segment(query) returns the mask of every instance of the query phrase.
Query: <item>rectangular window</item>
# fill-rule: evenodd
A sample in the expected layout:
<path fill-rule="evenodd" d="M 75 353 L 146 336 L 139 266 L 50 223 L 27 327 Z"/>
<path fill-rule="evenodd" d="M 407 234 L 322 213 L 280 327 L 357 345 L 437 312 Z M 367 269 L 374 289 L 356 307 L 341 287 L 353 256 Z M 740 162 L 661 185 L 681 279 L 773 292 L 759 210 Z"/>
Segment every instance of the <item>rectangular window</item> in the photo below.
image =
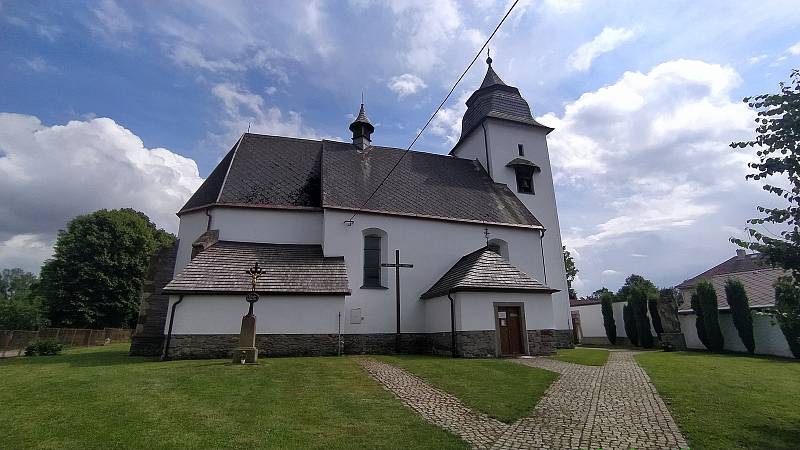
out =
<path fill-rule="evenodd" d="M 518 144 L 518 148 L 519 156 L 525 156 L 524 153 L 524 147 L 522 143 Z"/>
<path fill-rule="evenodd" d="M 533 172 L 530 168 L 524 167 L 516 167 L 516 173 L 517 189 L 519 193 L 534 194 L 533 179 Z"/>
<path fill-rule="evenodd" d="M 381 287 L 381 269 L 380 265 L 381 257 L 381 240 L 380 236 L 364 236 L 364 287 Z"/>

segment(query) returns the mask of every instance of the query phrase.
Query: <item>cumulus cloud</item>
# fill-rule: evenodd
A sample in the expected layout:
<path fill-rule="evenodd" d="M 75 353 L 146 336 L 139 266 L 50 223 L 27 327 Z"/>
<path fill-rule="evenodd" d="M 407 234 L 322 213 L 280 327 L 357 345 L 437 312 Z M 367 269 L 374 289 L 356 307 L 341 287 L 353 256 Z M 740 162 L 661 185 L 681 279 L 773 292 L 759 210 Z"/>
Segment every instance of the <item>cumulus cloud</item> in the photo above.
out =
<path fill-rule="evenodd" d="M 228 131 L 228 135 L 221 138 L 225 139 L 224 144 L 229 144 L 243 132 L 250 128 L 251 132 L 258 133 L 316 139 L 320 137 L 316 130 L 305 125 L 300 114 L 293 111 L 284 114 L 278 107 L 267 107 L 263 97 L 235 84 L 229 83 L 221 83 L 214 86 L 212 90 L 213 95 L 221 101 L 224 107 L 224 115 L 223 124 Z"/>
<path fill-rule="evenodd" d="M 754 113 L 742 102 L 731 97 L 741 79 L 731 67 L 690 60 L 676 60 L 657 65 L 648 72 L 627 72 L 614 83 L 583 95 L 566 105 L 562 115 L 549 113 L 538 119 L 555 129 L 548 139 L 560 199 L 565 197 L 572 202 L 559 202 L 565 245 L 582 253 L 582 276 L 589 291 L 600 287 L 603 275 L 597 267 L 614 267 L 623 273 L 642 272 L 665 284 L 683 281 L 669 278 L 703 266 L 699 259 L 687 259 L 686 253 L 695 251 L 707 258 L 727 254 L 731 230 L 742 229 L 745 220 L 755 214 L 754 207 L 765 200 L 758 185 L 744 180 L 750 158 L 747 152 L 736 152 L 728 147 L 728 143 L 752 135 Z M 631 255 L 650 255 L 645 260 Z"/>
<path fill-rule="evenodd" d="M 415 75 L 408 73 L 406 73 L 399 76 L 392 77 L 387 86 L 392 91 L 399 95 L 397 96 L 400 98 L 413 94 L 426 87 L 427 87 L 423 80 Z"/>
<path fill-rule="evenodd" d="M 634 39 L 638 33 L 637 29 L 604 27 L 602 31 L 590 41 L 579 46 L 568 58 L 568 63 L 571 68 L 577 71 L 585 71 L 589 69 L 594 59 L 602 54 L 610 52 L 617 48 L 624 43 Z"/>
<path fill-rule="evenodd" d="M 450 145 L 454 145 L 458 141 L 461 131 L 461 121 L 467 107 L 465 103 L 471 94 L 469 91 L 462 91 L 458 99 L 454 104 L 449 107 L 444 107 L 439 111 L 431 122 L 430 129 L 431 134 L 445 138 L 446 142 Z"/>
<path fill-rule="evenodd" d="M 107 117 L 81 121 L 71 121 L 64 125 L 46 126 L 35 116 L 0 112 L 0 260 L 4 266 L 16 261 L 27 264 L 26 268 L 36 270 L 43 259 L 49 255 L 56 231 L 74 216 L 103 208 L 131 207 L 144 212 L 157 224 L 172 232 L 177 231 L 177 218 L 174 214 L 202 182 L 195 162 L 164 148 L 147 148 L 139 137 Z"/>

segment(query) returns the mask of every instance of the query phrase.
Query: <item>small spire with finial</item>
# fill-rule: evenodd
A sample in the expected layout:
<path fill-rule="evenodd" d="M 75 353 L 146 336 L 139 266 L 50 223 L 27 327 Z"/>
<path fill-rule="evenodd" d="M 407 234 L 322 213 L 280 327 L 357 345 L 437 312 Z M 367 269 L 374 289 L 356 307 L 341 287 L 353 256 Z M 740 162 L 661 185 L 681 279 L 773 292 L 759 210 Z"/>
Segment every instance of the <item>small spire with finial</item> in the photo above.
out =
<path fill-rule="evenodd" d="M 491 68 L 492 61 L 493 61 L 490 55 L 490 49 L 491 48 L 487 47 L 487 57 L 486 62 Z"/>

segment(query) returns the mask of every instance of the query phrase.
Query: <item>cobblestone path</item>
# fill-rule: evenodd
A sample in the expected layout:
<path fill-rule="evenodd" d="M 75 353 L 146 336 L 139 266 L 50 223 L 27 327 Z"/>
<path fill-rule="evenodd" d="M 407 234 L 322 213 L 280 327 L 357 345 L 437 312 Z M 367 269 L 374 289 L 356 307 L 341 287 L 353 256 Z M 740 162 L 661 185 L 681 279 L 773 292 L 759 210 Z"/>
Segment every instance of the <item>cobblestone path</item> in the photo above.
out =
<path fill-rule="evenodd" d="M 509 449 L 672 449 L 688 447 L 664 402 L 658 395 L 644 370 L 633 360 L 633 353 L 628 351 L 612 351 L 605 367 L 584 366 L 540 357 L 513 360 L 518 363 L 559 373 L 560 377 L 551 385 L 530 416 L 508 425 L 471 410 L 454 397 L 432 387 L 419 378 L 397 367 L 369 359 L 360 359 L 359 363 L 376 379 L 427 420 L 458 435 L 474 448 Z"/>

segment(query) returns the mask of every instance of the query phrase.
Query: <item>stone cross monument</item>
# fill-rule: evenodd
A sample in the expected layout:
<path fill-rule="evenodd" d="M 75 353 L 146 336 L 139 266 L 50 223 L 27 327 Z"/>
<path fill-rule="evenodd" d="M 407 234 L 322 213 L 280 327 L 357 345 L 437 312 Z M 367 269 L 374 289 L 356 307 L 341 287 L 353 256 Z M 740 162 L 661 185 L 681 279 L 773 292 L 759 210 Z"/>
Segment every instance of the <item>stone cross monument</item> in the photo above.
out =
<path fill-rule="evenodd" d="M 239 339 L 239 346 L 233 351 L 233 362 L 241 364 L 257 364 L 258 351 L 255 346 L 256 330 L 256 317 L 253 313 L 254 303 L 258 301 L 259 297 L 256 291 L 257 281 L 260 276 L 265 272 L 260 268 L 257 261 L 254 266 L 246 271 L 250 278 L 252 291 L 247 294 L 245 299 L 249 304 L 249 308 L 248 313 L 242 318 L 241 329 Z"/>

